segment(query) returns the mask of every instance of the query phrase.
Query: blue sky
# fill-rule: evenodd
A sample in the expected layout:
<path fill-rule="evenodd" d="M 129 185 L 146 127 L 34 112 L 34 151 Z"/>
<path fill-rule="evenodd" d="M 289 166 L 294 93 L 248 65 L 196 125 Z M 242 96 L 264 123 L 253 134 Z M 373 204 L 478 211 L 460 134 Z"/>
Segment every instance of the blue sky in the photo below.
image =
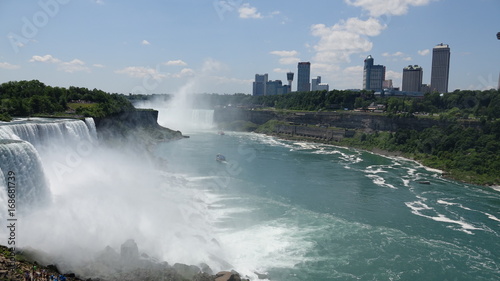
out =
<path fill-rule="evenodd" d="M 422 66 L 424 70 L 423 83 L 430 83 L 432 48 L 439 43 L 450 44 L 451 52 L 449 89 L 489 89 L 497 86 L 500 69 L 500 41 L 495 36 L 500 30 L 500 0 L 315 0 L 307 1 L 257 0 L 151 0 L 135 1 L 113 0 L 43 0 L 35 1 L 1 0 L 0 5 L 0 82 L 37 79 L 49 85 L 67 87 L 73 85 L 120 93 L 175 93 L 184 91 L 202 93 L 251 93 L 255 74 L 269 73 L 269 79 L 286 81 L 286 71 L 297 72 L 297 61 L 311 61 L 311 78 L 318 75 L 333 89 L 362 88 L 363 59 L 372 54 L 376 63 L 387 66 L 386 79 L 392 79 L 395 86 L 401 86 L 402 69 L 409 64 Z"/>

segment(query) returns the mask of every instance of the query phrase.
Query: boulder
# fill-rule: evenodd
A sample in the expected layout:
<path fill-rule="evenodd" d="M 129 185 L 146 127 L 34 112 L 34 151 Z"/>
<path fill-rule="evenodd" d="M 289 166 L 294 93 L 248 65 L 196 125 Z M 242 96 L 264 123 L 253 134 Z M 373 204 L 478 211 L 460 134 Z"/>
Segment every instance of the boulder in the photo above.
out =
<path fill-rule="evenodd" d="M 121 245 L 120 254 L 121 260 L 126 263 L 132 263 L 137 262 L 139 258 L 139 254 L 138 247 L 134 240 L 130 239 Z"/>
<path fill-rule="evenodd" d="M 200 268 L 199 268 L 196 266 L 192 265 L 188 265 L 179 263 L 175 263 L 173 266 L 173 267 L 178 274 L 187 279 L 192 280 L 195 275 L 201 272 Z"/>
<path fill-rule="evenodd" d="M 223 271 L 216 274 L 216 278 L 215 281 L 241 281 L 241 278 L 239 274 L 235 272 Z"/>

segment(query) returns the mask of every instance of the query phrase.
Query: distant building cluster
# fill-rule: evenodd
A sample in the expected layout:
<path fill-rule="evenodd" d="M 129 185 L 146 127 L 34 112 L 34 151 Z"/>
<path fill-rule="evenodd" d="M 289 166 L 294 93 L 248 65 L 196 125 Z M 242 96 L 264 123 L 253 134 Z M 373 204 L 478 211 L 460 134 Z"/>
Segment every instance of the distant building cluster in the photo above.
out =
<path fill-rule="evenodd" d="M 273 81 L 268 79 L 268 73 L 262 75 L 258 74 L 255 75 L 255 80 L 253 83 L 253 95 L 256 96 L 274 95 L 281 94 L 285 94 L 290 92 L 291 85 L 283 85 L 281 80 L 277 80 Z"/>
<path fill-rule="evenodd" d="M 255 80 L 253 83 L 253 96 L 286 94 L 292 92 L 292 83 L 294 79 L 294 72 L 287 72 L 287 78 L 288 84 L 284 85 L 281 80 L 268 80 L 268 73 L 262 75 L 258 74 L 255 75 Z M 322 91 L 324 90 L 329 91 L 329 85 L 321 82 L 321 76 L 318 76 L 310 81 L 310 72 L 311 62 L 298 62 L 297 81 L 297 92 Z"/>
<path fill-rule="evenodd" d="M 386 80 L 386 67 L 382 65 L 378 65 L 374 64 L 374 58 L 370 55 L 364 60 L 363 77 L 363 89 L 373 91 L 377 93 L 386 93 L 390 95 L 399 95 L 420 96 L 424 93 L 431 92 L 448 93 L 448 88 L 450 57 L 450 50 L 449 45 L 441 43 L 433 47 L 432 60 L 431 79 L 430 84 L 423 84 L 423 68 L 417 65 L 410 65 L 403 68 L 403 72 L 401 90 L 393 86 L 392 80 Z M 268 74 L 256 74 L 253 84 L 253 96 L 286 94 L 292 92 L 292 84 L 294 76 L 294 72 L 288 72 L 287 75 L 288 84 L 284 85 L 281 80 L 268 80 Z M 329 85 L 321 82 L 321 75 L 311 80 L 310 77 L 311 62 L 299 62 L 297 72 L 297 92 L 322 91 L 324 90 L 329 91 Z"/>
<path fill-rule="evenodd" d="M 423 84 L 423 68 L 417 65 L 409 65 L 403 69 L 402 84 L 401 91 L 397 88 L 393 87 L 392 80 L 385 80 L 385 66 L 379 65 L 374 65 L 374 58 L 370 55 L 364 60 L 363 85 L 363 89 L 368 90 L 372 90 L 376 92 L 386 92 L 390 94 L 397 95 L 401 94 L 418 96 L 428 92 L 448 93 L 448 89 L 450 54 L 450 50 L 449 45 L 440 43 L 433 48 L 432 60 L 431 79 L 430 84 Z"/>

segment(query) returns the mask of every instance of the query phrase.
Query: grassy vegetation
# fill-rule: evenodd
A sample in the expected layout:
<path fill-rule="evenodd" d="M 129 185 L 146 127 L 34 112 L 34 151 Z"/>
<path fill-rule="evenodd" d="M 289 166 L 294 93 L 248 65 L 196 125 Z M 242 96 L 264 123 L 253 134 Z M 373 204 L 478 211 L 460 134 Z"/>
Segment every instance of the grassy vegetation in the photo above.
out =
<path fill-rule="evenodd" d="M 134 109 L 130 101 L 121 95 L 107 93 L 103 91 L 95 89 L 91 90 L 86 88 L 74 87 L 64 88 L 47 86 L 36 79 L 29 81 L 13 81 L 0 84 L 0 120 L 9 121 L 12 116 L 20 117 L 33 116 L 69 116 L 102 117 Z"/>
<path fill-rule="evenodd" d="M 401 130 L 395 133 L 387 132 L 378 132 L 373 134 L 357 133 L 354 138 L 345 138 L 338 144 L 369 150 L 378 149 L 396 152 L 400 152 L 406 157 L 417 160 L 426 166 L 446 171 L 448 176 L 461 181 L 484 185 L 500 185 L 500 153 L 500 122 L 496 122 L 496 127 L 481 130 L 454 125 L 444 129 L 436 127 L 426 129 L 422 131 L 408 130 Z"/>

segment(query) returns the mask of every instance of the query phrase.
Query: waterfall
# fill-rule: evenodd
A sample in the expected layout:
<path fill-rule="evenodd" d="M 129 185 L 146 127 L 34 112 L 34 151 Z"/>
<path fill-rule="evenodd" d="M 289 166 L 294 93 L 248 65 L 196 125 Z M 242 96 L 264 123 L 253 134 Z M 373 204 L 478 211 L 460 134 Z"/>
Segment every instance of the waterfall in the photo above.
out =
<path fill-rule="evenodd" d="M 96 140 L 96 131 L 93 119 L 89 118 L 84 121 L 73 119 L 58 119 L 36 118 L 28 119 L 16 119 L 15 121 L 7 123 L 0 123 L 0 139 L 6 139 L 23 140 L 28 142 L 35 146 L 38 149 L 45 146 L 64 145 L 81 141 L 88 141 L 92 142 Z"/>
<path fill-rule="evenodd" d="M 89 132 L 90 136 L 95 140 L 97 140 L 97 133 L 95 123 L 93 118 L 85 118 L 85 124 L 87 125 Z"/>
<path fill-rule="evenodd" d="M 3 190 L 7 190 L 7 185 L 11 186 L 15 186 L 16 209 L 21 212 L 26 211 L 27 208 L 47 201 L 50 193 L 40 157 L 34 146 L 28 142 L 17 140 L 6 140 L 0 140 L 0 171 L 3 176 L 2 179 Z"/>
<path fill-rule="evenodd" d="M 7 179 L 9 171 L 15 174 L 16 200 L 21 211 L 28 207 L 48 200 L 50 196 L 50 190 L 44 170 L 48 168 L 43 166 L 41 158 L 53 157 L 53 151 L 62 152 L 61 160 L 55 159 L 67 166 L 67 161 L 75 161 L 77 155 L 72 151 L 88 151 L 89 144 L 96 142 L 97 138 L 95 124 L 92 118 L 88 118 L 84 121 L 72 119 L 60 119 L 32 118 L 30 119 L 17 119 L 11 122 L 0 122 L 0 175 L 2 175 L 0 201 L 6 200 L 6 192 L 8 183 Z M 58 168 L 63 167 L 59 164 Z"/>
<path fill-rule="evenodd" d="M 214 110 L 193 109 L 191 113 L 191 119 L 192 123 L 196 125 L 198 128 L 203 129 L 209 129 L 213 128 L 214 124 L 213 125 Z"/>

